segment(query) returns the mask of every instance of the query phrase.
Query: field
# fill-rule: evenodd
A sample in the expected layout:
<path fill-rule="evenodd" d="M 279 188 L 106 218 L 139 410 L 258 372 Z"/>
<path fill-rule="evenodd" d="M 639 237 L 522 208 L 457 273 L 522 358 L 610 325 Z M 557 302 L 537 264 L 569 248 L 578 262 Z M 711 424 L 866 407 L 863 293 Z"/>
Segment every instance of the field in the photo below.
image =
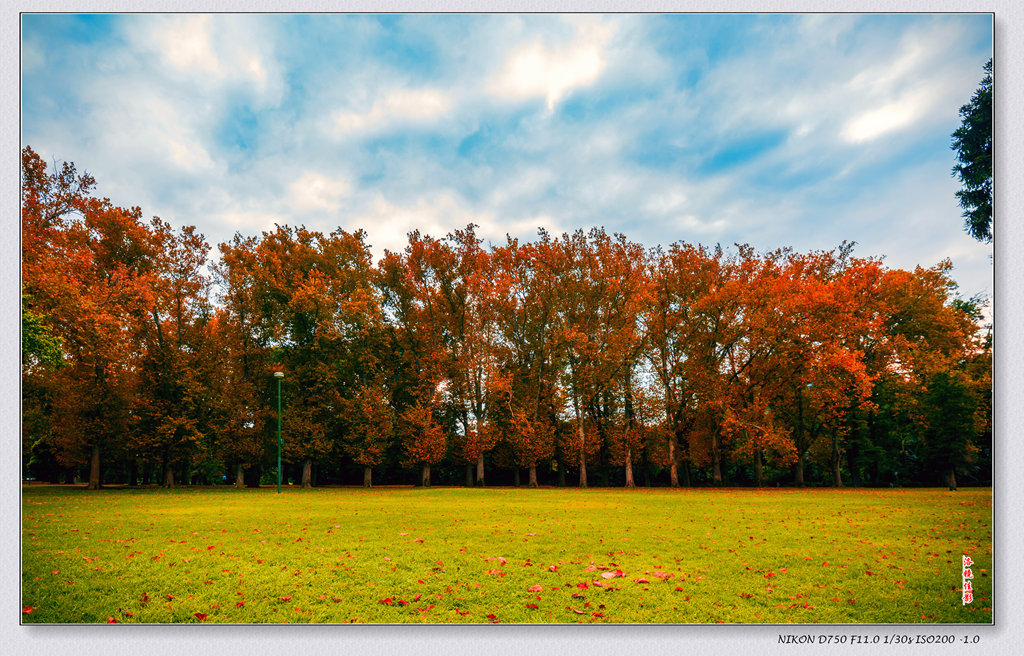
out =
<path fill-rule="evenodd" d="M 165 490 L 109 489 L 91 493 L 75 487 L 28 486 L 22 496 L 22 622 L 27 623 L 687 623 L 988 623 L 992 621 L 991 489 L 932 490 L 650 489 L 510 489 L 416 488 L 243 490 L 212 488 Z M 961 604 L 961 554 L 973 559 L 974 602 Z"/>

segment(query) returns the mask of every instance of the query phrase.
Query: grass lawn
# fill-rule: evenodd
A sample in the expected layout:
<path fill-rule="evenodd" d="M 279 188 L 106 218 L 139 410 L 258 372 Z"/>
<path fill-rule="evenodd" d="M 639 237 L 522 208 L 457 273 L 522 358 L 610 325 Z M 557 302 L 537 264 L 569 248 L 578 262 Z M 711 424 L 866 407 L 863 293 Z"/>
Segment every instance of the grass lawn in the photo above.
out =
<path fill-rule="evenodd" d="M 932 490 L 652 489 L 517 489 L 409 488 L 248 490 L 225 488 L 87 491 L 77 487 L 33 486 L 22 488 L 22 620 L 26 623 L 312 623 L 624 623 L 991 623 L 992 565 L 991 489 Z M 961 554 L 973 558 L 974 602 L 961 604 Z"/>

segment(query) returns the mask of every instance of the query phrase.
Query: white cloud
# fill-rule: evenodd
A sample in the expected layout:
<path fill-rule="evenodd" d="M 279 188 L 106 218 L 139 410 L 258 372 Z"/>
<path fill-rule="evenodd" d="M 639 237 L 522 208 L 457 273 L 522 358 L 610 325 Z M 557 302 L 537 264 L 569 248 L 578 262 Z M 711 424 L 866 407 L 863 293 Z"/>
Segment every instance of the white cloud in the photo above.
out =
<path fill-rule="evenodd" d="M 358 131 L 370 131 L 386 127 L 396 123 L 429 123 L 445 116 L 453 108 L 453 100 L 448 94 L 436 89 L 396 89 L 385 94 L 366 112 L 339 111 L 334 114 L 332 123 L 335 137 Z"/>
<path fill-rule="evenodd" d="M 544 228 L 557 235 L 561 229 L 556 219 L 545 213 L 530 214 L 521 218 L 508 218 L 504 215 L 500 216 L 490 209 L 474 209 L 455 191 L 445 190 L 425 194 L 405 203 L 393 203 L 380 194 L 374 195 L 367 204 L 366 210 L 360 213 L 348 222 L 348 230 L 365 229 L 376 256 L 382 256 L 385 249 L 395 252 L 402 251 L 408 243 L 407 234 L 415 229 L 436 238 L 442 238 L 455 229 L 461 229 L 471 223 L 477 224 L 477 236 L 496 245 L 504 244 L 507 235 L 530 239 L 536 238 L 537 228 Z"/>
<path fill-rule="evenodd" d="M 905 127 L 918 117 L 922 108 L 911 99 L 891 103 L 879 108 L 870 110 L 856 117 L 848 123 L 842 132 L 842 136 L 848 141 L 855 142 L 862 142 L 874 139 L 888 132 Z"/>
<path fill-rule="evenodd" d="M 204 89 L 206 93 L 226 87 L 236 87 L 247 91 L 255 99 L 268 104 L 274 104 L 280 100 L 284 86 L 273 54 L 274 38 L 257 16 L 231 15 L 171 15 L 130 18 L 124 34 L 138 52 L 155 55 L 178 82 Z"/>
<path fill-rule="evenodd" d="M 292 182 L 289 188 L 291 201 L 299 210 L 320 210 L 328 212 L 336 212 L 340 207 L 342 198 L 348 195 L 350 188 L 349 182 L 342 178 L 331 178 L 315 171 L 307 171 L 300 177 Z"/>
<path fill-rule="evenodd" d="M 173 67 L 182 71 L 201 71 L 220 77 L 224 75 L 224 70 L 214 49 L 211 31 L 211 15 L 185 15 L 166 18 L 165 24 L 150 32 L 151 41 L 166 62 Z"/>
<path fill-rule="evenodd" d="M 571 90 L 594 83 L 607 66 L 605 48 L 614 33 L 613 27 L 592 16 L 576 16 L 571 18 L 577 28 L 576 38 L 571 44 L 551 48 L 537 40 L 513 52 L 506 61 L 503 70 L 489 81 L 486 86 L 489 92 L 500 97 L 516 99 L 543 97 L 549 112 Z"/>

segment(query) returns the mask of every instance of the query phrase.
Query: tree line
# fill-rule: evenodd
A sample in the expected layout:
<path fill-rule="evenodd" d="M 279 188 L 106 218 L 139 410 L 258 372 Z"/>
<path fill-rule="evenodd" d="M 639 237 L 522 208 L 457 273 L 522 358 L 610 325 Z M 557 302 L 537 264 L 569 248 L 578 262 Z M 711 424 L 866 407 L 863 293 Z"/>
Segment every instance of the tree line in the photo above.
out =
<path fill-rule="evenodd" d="M 258 485 L 277 472 L 277 372 L 283 372 L 283 458 L 286 477 L 302 485 L 341 483 L 491 484 L 566 485 L 832 484 L 883 485 L 989 483 L 991 458 L 991 339 L 980 331 L 981 301 L 958 299 L 948 261 L 912 271 L 886 268 L 880 259 L 854 256 L 851 244 L 803 254 L 785 247 L 762 254 L 743 244 L 731 249 L 681 243 L 651 249 L 600 228 L 485 246 L 472 225 L 439 238 L 411 231 L 406 248 L 374 262 L 364 231 L 322 233 L 288 225 L 221 243 L 214 259 L 203 235 L 94 196 L 95 180 L 68 162 L 50 167 L 28 146 L 22 151 L 22 429 L 25 476 L 57 481 L 86 479 L 91 489 L 105 483 L 221 483 Z"/>

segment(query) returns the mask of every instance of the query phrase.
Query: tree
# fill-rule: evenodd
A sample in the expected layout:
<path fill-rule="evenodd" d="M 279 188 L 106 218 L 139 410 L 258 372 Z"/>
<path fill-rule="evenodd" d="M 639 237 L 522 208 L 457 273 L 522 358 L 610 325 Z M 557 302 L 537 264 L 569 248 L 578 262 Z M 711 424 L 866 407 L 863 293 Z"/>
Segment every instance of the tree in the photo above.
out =
<path fill-rule="evenodd" d="M 358 387 L 354 396 L 346 401 L 346 429 L 344 441 L 345 450 L 356 463 L 364 468 L 364 487 L 372 487 L 372 468 L 382 464 L 394 432 L 394 414 L 388 396 L 388 390 L 380 379 Z"/>
<path fill-rule="evenodd" d="M 54 337 L 61 339 L 66 365 L 46 377 L 45 385 L 51 390 L 53 438 L 60 460 L 69 465 L 88 457 L 90 464 L 89 489 L 100 487 L 100 450 L 116 451 L 123 443 L 136 393 L 140 337 L 154 301 L 153 234 L 141 221 L 140 208 L 124 209 L 90 195 L 95 182 L 88 174 L 78 175 L 73 164 L 64 163 L 59 172 L 47 173 L 47 166 L 28 146 L 22 152 L 22 180 L 23 290 L 31 301 L 24 307 L 32 316 L 45 316 Z"/>
<path fill-rule="evenodd" d="M 956 152 L 958 162 L 953 168 L 953 174 L 959 178 L 963 188 L 955 193 L 964 212 L 965 228 L 972 237 L 980 241 L 990 242 L 992 238 L 992 80 L 993 62 L 991 58 L 984 66 L 985 75 L 970 102 L 960 107 L 961 126 L 952 135 L 952 147 Z"/>
<path fill-rule="evenodd" d="M 977 402 L 963 376 L 942 371 L 935 374 L 930 378 L 923 402 L 924 433 L 927 459 L 933 467 L 943 473 L 950 491 L 957 490 L 956 469 L 971 457 L 976 449 L 974 439 L 976 432 L 975 413 Z"/>
<path fill-rule="evenodd" d="M 500 334 L 495 341 L 501 366 L 510 376 L 507 400 L 506 441 L 510 443 L 516 466 L 529 468 L 529 487 L 538 487 L 537 468 L 539 462 L 551 458 L 554 453 L 556 412 L 552 409 L 561 406 L 556 384 L 560 368 L 554 343 L 555 287 L 552 264 L 553 244 L 546 232 L 541 230 L 539 243 L 521 244 L 510 236 L 505 247 L 496 248 L 492 254 L 495 291 L 493 298 L 495 305 L 494 320 Z"/>

